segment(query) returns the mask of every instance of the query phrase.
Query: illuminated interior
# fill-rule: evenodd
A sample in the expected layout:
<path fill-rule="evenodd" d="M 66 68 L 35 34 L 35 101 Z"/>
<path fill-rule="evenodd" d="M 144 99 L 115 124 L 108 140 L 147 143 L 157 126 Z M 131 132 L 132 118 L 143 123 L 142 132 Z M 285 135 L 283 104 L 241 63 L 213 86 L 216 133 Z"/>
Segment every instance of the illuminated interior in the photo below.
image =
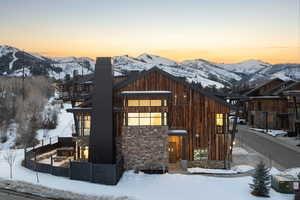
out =
<path fill-rule="evenodd" d="M 88 136 L 90 135 L 91 121 L 91 117 L 88 115 L 78 115 L 77 118 L 78 122 L 79 134 L 81 136 Z"/>
<path fill-rule="evenodd" d="M 128 100 L 128 105 L 129 107 L 140 106 L 162 106 L 162 101 L 163 101 L 165 107 L 166 105 L 166 100 L 132 100 Z"/>
<path fill-rule="evenodd" d="M 87 146 L 83 146 L 85 147 L 79 147 L 79 158 L 83 160 L 88 160 L 89 152 L 89 147 Z"/>
<path fill-rule="evenodd" d="M 216 125 L 219 126 L 223 126 L 224 122 L 223 121 L 223 114 L 216 114 Z"/>
<path fill-rule="evenodd" d="M 127 116 L 128 126 L 156 126 L 167 125 L 167 113 L 160 113 L 156 112 L 158 113 L 128 113 Z"/>

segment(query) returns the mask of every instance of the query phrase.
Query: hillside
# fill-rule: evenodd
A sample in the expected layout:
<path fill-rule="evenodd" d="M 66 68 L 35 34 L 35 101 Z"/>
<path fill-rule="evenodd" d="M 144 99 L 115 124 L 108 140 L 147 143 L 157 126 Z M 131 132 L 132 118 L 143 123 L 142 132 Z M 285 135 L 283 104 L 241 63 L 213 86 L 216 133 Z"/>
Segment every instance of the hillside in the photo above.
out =
<path fill-rule="evenodd" d="M 156 55 L 152 55 L 144 53 L 137 57 L 123 56 L 119 56 L 113 57 L 114 65 L 115 75 L 121 75 L 131 71 L 140 71 L 149 69 L 156 66 L 176 76 L 185 77 L 190 82 L 200 83 L 204 86 L 210 86 L 214 85 L 218 88 L 235 84 L 253 84 L 273 78 L 280 78 L 286 80 L 292 79 L 296 80 L 300 80 L 300 64 L 280 64 L 274 65 L 261 61 L 252 59 L 243 62 L 227 64 L 216 63 L 201 59 L 187 60 L 182 62 L 178 62 L 165 58 Z M 15 76 L 21 76 L 24 68 L 25 75 L 46 75 L 58 79 L 64 78 L 66 74 L 72 74 L 75 69 L 80 74 L 85 74 L 93 72 L 95 61 L 89 58 L 78 58 L 74 57 L 60 58 L 51 58 L 23 51 L 13 47 L 7 46 L 0 46 L 0 75 Z"/>

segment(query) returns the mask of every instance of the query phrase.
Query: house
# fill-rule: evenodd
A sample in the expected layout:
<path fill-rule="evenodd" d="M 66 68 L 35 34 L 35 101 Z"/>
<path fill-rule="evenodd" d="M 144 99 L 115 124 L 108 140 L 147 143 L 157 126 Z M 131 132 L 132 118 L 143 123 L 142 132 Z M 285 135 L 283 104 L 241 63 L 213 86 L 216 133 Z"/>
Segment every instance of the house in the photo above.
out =
<path fill-rule="evenodd" d="M 296 136 L 300 137 L 300 83 L 298 83 L 299 85 L 299 90 L 290 90 L 286 91 L 283 93 L 287 98 L 288 102 L 289 118 L 289 131 L 292 136 Z"/>
<path fill-rule="evenodd" d="M 245 94 L 248 98 L 246 102 L 248 120 L 248 124 L 253 127 L 257 128 L 270 129 L 288 129 L 288 123 L 286 119 L 287 109 L 287 103 L 286 98 L 276 95 L 269 94 L 269 91 L 285 83 L 283 80 L 277 78 L 266 82 L 256 87 Z"/>
<path fill-rule="evenodd" d="M 227 168 L 231 157 L 232 138 L 229 128 L 229 121 L 230 105 L 224 101 L 194 85 L 187 82 L 182 78 L 176 77 L 156 67 L 144 71 L 131 73 L 126 76 L 113 77 L 113 66 L 110 58 L 98 58 L 95 67 L 95 74 L 89 77 L 68 79 L 62 85 L 64 96 L 64 100 L 72 102 L 73 107 L 67 111 L 74 114 L 76 132 L 73 136 L 76 145 L 74 159 L 81 162 L 89 162 L 97 164 L 113 165 L 121 160 L 125 170 L 134 170 L 159 173 L 167 170 L 175 166 L 180 166 L 184 169 L 188 167 L 223 168 Z M 82 95 L 79 89 L 89 84 L 89 93 Z"/>
<path fill-rule="evenodd" d="M 246 93 L 248 97 L 246 104 L 247 109 L 248 121 L 249 125 L 256 128 L 269 129 L 281 129 L 291 131 L 291 124 L 292 116 L 291 111 L 289 108 L 289 103 L 287 97 L 284 93 L 291 90 L 300 89 L 300 83 L 292 80 L 286 81 L 277 78 L 269 81 L 253 89 Z"/>

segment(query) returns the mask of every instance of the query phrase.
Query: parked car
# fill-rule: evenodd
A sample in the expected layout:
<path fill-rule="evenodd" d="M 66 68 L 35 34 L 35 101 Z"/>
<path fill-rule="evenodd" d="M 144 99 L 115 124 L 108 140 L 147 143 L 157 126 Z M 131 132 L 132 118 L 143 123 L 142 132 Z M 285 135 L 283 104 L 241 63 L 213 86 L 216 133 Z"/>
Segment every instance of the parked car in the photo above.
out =
<path fill-rule="evenodd" d="M 242 118 L 238 118 L 237 121 L 238 124 L 242 124 L 245 125 L 246 124 L 246 120 Z"/>
<path fill-rule="evenodd" d="M 246 124 L 246 120 L 242 118 L 237 117 L 239 118 L 237 118 L 237 123 L 240 124 Z M 235 116 L 231 116 L 230 115 L 229 120 L 233 122 L 235 118 Z"/>

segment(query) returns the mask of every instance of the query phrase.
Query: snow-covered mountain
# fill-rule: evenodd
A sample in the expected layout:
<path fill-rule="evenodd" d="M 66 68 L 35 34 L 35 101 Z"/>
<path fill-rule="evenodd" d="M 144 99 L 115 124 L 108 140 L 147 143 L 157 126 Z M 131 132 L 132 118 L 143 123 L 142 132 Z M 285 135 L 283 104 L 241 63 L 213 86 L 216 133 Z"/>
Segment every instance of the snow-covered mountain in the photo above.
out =
<path fill-rule="evenodd" d="M 33 75 L 47 75 L 51 77 L 57 78 L 62 78 L 67 74 L 71 74 L 74 70 L 78 70 L 79 73 L 91 73 L 94 67 L 95 62 L 89 58 L 77 58 L 73 57 L 65 58 L 52 58 L 46 57 L 36 54 L 23 51 L 13 47 L 7 46 L 0 46 L 0 75 L 19 76 L 23 75 L 23 69 L 26 76 Z"/>
<path fill-rule="evenodd" d="M 237 63 L 225 64 L 216 64 L 219 66 L 227 70 L 238 73 L 243 74 L 247 74 L 247 75 L 255 73 L 268 68 L 272 67 L 272 65 L 268 63 L 263 62 L 258 60 L 250 59 L 252 60 L 248 60 L 241 62 Z"/>
<path fill-rule="evenodd" d="M 187 60 L 182 62 L 178 62 L 158 56 L 145 53 L 135 58 L 128 56 L 119 56 L 113 57 L 114 69 L 115 75 L 120 75 L 128 73 L 130 71 L 140 71 L 149 69 L 155 66 L 160 68 L 178 77 L 185 77 L 190 82 L 200 83 L 204 86 L 210 86 L 214 85 L 217 87 L 231 86 L 232 84 L 251 83 L 256 83 L 276 77 L 287 80 L 291 79 L 300 80 L 300 64 L 282 64 L 274 65 L 258 60 L 248 60 L 243 62 L 228 64 L 215 63 L 201 59 Z M 62 58 L 51 58 L 32 53 L 26 52 L 10 46 L 0 46 L 0 75 L 18 76 L 23 74 L 23 67 L 26 75 L 47 75 L 57 79 L 62 78 L 67 74 L 72 74 L 75 69 L 80 74 L 85 74 L 93 72 L 95 63 L 94 59 L 86 58 L 78 58 L 74 57 Z"/>

